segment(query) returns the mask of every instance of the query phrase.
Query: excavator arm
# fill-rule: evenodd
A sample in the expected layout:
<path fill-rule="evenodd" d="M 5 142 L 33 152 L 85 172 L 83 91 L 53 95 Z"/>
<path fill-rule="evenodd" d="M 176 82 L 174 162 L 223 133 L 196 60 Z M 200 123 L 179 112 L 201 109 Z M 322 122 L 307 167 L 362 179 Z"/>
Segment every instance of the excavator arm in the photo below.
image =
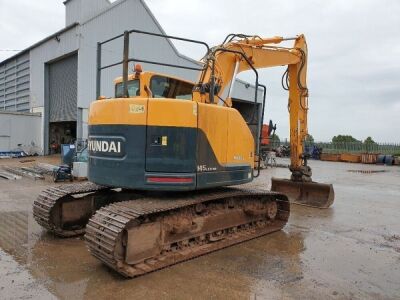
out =
<path fill-rule="evenodd" d="M 207 102 L 218 103 L 220 98 L 225 98 L 224 103 L 230 106 L 232 102 L 230 98 L 236 75 L 244 71 L 288 65 L 290 132 L 291 154 L 291 169 L 294 174 L 304 173 L 309 174 L 304 166 L 306 159 L 303 154 L 303 142 L 307 134 L 307 108 L 308 91 L 306 83 L 307 59 L 307 46 L 304 35 L 300 36 L 293 38 L 295 42 L 293 47 L 289 48 L 273 46 L 287 40 L 281 37 L 266 38 L 262 39 L 258 37 L 247 38 L 232 42 L 213 48 L 209 55 L 205 58 L 207 67 L 200 76 L 200 84 L 207 83 L 210 87 L 214 84 L 214 96 L 210 90 L 202 95 L 202 102 Z M 299 180 L 298 176 L 294 176 Z M 228 93 L 225 91 L 229 89 Z"/>
<path fill-rule="evenodd" d="M 231 35 L 229 40 L 218 46 L 211 49 L 203 59 L 205 67 L 200 76 L 193 94 L 194 100 L 201 102 L 231 106 L 231 96 L 236 75 L 244 71 L 253 70 L 256 75 L 256 88 L 258 85 L 258 69 L 280 66 L 288 66 L 283 78 L 283 87 L 289 91 L 288 109 L 289 109 L 291 158 L 290 170 L 292 174 L 290 180 L 273 178 L 272 183 L 272 189 L 289 194 L 293 202 L 318 207 L 329 207 L 333 202 L 334 194 L 332 185 L 313 182 L 311 178 L 312 173 L 311 169 L 307 164 L 307 157 L 304 150 L 304 141 L 308 133 L 307 123 L 308 101 L 308 91 L 306 79 L 307 71 L 307 44 L 303 34 L 293 38 L 274 37 L 270 38 L 262 38 L 255 36 Z M 292 39 L 295 44 L 291 47 L 283 47 L 278 44 Z M 257 98 L 257 87 L 256 89 L 255 102 Z"/>

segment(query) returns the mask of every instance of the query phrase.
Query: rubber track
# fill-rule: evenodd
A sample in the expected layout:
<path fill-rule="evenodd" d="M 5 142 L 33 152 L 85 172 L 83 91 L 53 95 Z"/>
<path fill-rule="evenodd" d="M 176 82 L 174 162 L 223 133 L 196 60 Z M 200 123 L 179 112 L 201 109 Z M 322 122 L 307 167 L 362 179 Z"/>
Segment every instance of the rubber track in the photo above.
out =
<path fill-rule="evenodd" d="M 158 270 L 180 262 L 188 260 L 262 235 L 282 229 L 288 220 L 290 207 L 289 201 L 285 195 L 275 192 L 256 190 L 247 190 L 235 188 L 224 188 L 212 193 L 208 192 L 197 192 L 196 196 L 178 198 L 174 200 L 164 197 L 158 198 L 150 197 L 134 200 L 114 203 L 100 209 L 96 213 L 89 221 L 86 228 L 85 240 L 91 254 L 108 266 L 124 276 L 129 277 L 134 277 Z M 151 214 L 159 213 L 191 206 L 200 203 L 223 199 L 236 196 L 247 196 L 275 196 L 277 202 L 285 202 L 280 206 L 288 210 L 280 210 L 277 214 L 281 217 L 281 221 L 277 221 L 276 229 L 266 228 L 262 228 L 256 234 L 253 232 L 239 232 L 232 238 L 228 237 L 226 243 L 222 246 L 212 249 L 214 243 L 196 246 L 204 248 L 199 251 L 194 255 L 185 255 L 185 249 L 179 250 L 183 253 L 177 253 L 178 258 L 172 263 L 160 267 L 157 263 L 157 257 L 153 261 L 153 265 L 150 260 L 140 264 L 141 265 L 128 266 L 123 262 L 123 258 L 118 258 L 115 251 L 122 236 L 123 231 L 129 223 L 139 219 L 142 219 Z"/>
<path fill-rule="evenodd" d="M 109 189 L 109 187 L 98 185 L 91 182 L 83 182 L 85 183 L 73 184 L 68 184 L 50 187 L 41 192 L 33 204 L 33 215 L 38 224 L 50 231 L 58 235 L 64 237 L 68 237 L 83 234 L 85 230 L 84 229 L 78 230 L 63 230 L 56 227 L 53 223 L 51 218 L 52 214 L 52 210 L 55 206 L 57 204 L 73 195 L 96 192 Z"/>

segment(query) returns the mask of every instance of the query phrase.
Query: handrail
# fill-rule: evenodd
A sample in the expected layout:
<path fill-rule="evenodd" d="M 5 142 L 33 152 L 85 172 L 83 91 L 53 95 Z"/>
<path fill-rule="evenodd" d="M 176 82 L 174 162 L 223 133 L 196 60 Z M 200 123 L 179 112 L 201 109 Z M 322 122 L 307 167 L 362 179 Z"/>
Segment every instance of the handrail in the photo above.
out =
<path fill-rule="evenodd" d="M 171 39 L 202 45 L 206 48 L 208 54 L 210 52 L 210 48 L 208 44 L 202 41 L 190 39 L 169 35 L 161 34 L 145 31 L 133 29 L 134 30 L 130 30 L 101 42 L 97 43 L 96 86 L 96 99 L 100 98 L 101 86 L 101 71 L 119 65 L 123 64 L 123 71 L 122 78 L 123 76 L 124 96 L 127 97 L 128 95 L 127 89 L 128 71 L 128 66 L 129 62 L 139 62 L 157 65 L 177 68 L 197 71 L 201 71 L 205 68 L 198 67 L 200 68 L 179 65 L 162 62 L 158 61 L 148 60 L 137 58 L 129 57 L 129 48 L 130 34 L 138 34 L 154 36 Z M 101 64 L 101 57 L 102 45 L 120 38 L 124 38 L 123 45 L 123 60 L 103 66 Z"/>

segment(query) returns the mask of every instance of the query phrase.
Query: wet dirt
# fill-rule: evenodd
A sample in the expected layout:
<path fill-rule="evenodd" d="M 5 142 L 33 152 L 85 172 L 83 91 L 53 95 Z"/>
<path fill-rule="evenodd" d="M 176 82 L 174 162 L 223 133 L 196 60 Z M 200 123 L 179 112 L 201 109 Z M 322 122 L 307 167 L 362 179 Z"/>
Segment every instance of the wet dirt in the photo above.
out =
<path fill-rule="evenodd" d="M 32 215 L 32 203 L 40 191 L 53 183 L 49 180 L 40 181 L 24 178 L 16 181 L 0 180 L 0 299 L 143 299 L 356 299 L 400 299 L 400 176 L 399 167 L 394 167 L 311 161 L 315 181 L 333 183 L 336 197 L 333 207 L 323 210 L 293 205 L 290 220 L 284 230 L 134 279 L 128 280 L 105 267 L 89 254 L 82 238 L 58 239 L 45 232 L 35 222 Z M 262 170 L 261 176 L 249 187 L 269 188 L 271 176 L 289 178 L 289 170 L 282 168 Z M 367 170 L 386 170 L 378 173 L 349 173 L 348 169 Z M 18 163 L 14 160 L 0 160 L 0 165 Z"/>

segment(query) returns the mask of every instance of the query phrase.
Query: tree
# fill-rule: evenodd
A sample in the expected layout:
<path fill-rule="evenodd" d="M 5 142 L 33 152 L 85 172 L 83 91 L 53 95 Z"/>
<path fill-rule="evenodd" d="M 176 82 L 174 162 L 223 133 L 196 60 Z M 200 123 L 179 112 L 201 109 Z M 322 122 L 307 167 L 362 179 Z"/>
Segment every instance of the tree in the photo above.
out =
<path fill-rule="evenodd" d="M 305 139 L 305 142 L 309 144 L 313 144 L 314 143 L 314 139 L 312 135 L 308 134 Z"/>
<path fill-rule="evenodd" d="M 278 135 L 274 133 L 275 134 L 271 135 L 271 140 L 272 142 L 276 142 L 279 143 L 280 141 L 280 139 Z"/>
<path fill-rule="evenodd" d="M 364 146 L 365 150 L 367 153 L 373 150 L 374 149 L 374 145 L 376 145 L 376 143 L 370 136 L 368 137 L 364 140 Z"/>
<path fill-rule="evenodd" d="M 350 135 L 337 135 L 332 138 L 332 143 L 362 143 L 361 141 L 356 139 Z"/>
<path fill-rule="evenodd" d="M 364 144 L 365 144 L 369 145 L 367 144 L 373 145 L 371 144 L 376 144 L 376 142 L 372 139 L 373 138 L 369 136 L 364 140 Z"/>
<path fill-rule="evenodd" d="M 278 147 L 280 144 L 280 139 L 278 135 L 274 133 L 275 134 L 271 135 L 270 140 L 270 144 L 271 142 L 272 147 Z"/>

